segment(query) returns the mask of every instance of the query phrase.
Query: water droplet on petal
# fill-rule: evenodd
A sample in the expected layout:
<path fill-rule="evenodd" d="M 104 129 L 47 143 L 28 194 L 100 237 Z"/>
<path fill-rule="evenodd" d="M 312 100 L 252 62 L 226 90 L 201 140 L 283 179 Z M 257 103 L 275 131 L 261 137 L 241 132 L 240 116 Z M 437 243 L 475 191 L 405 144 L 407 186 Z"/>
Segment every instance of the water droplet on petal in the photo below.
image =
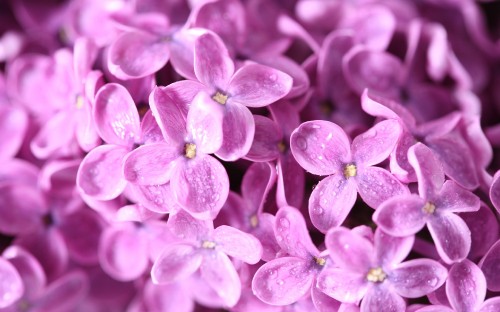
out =
<path fill-rule="evenodd" d="M 295 141 L 298 148 L 304 151 L 305 150 L 307 149 L 307 143 L 306 139 L 301 136 L 298 136 Z"/>
<path fill-rule="evenodd" d="M 283 217 L 283 218 L 280 219 L 280 223 L 281 227 L 285 228 L 289 228 L 290 224 L 289 220 Z"/>

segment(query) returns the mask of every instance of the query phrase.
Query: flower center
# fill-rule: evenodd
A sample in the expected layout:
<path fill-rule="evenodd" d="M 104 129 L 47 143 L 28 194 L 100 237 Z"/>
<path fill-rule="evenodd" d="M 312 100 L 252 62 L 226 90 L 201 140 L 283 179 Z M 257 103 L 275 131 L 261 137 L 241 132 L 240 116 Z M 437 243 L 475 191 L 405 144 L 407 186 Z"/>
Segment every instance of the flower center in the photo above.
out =
<path fill-rule="evenodd" d="M 383 282 L 386 278 L 386 273 L 379 267 L 377 268 L 371 268 L 368 273 L 366 277 L 367 280 L 371 282 L 378 283 Z"/>
<path fill-rule="evenodd" d="M 202 248 L 207 249 L 214 249 L 216 245 L 215 242 L 209 241 L 203 241 L 202 244 Z"/>
<path fill-rule="evenodd" d="M 184 154 L 186 158 L 191 159 L 195 157 L 196 155 L 196 145 L 192 143 L 186 143 L 184 149 Z"/>
<path fill-rule="evenodd" d="M 75 101 L 75 105 L 77 109 L 82 109 L 84 105 L 84 100 L 82 96 L 81 95 L 77 95 Z"/>
<path fill-rule="evenodd" d="M 282 153 L 284 153 L 286 150 L 286 144 L 282 141 L 281 141 L 277 144 L 278 150 Z"/>
<path fill-rule="evenodd" d="M 353 164 L 349 164 L 347 165 L 346 165 L 343 172 L 346 179 L 356 176 L 357 172 L 357 169 L 355 165 Z"/>
<path fill-rule="evenodd" d="M 255 214 L 251 216 L 250 219 L 250 225 L 254 228 L 256 228 L 257 227 L 259 222 L 258 218 Z"/>
<path fill-rule="evenodd" d="M 228 95 L 226 95 L 218 91 L 217 91 L 213 97 L 211 98 L 215 101 L 220 104 L 225 105 L 227 101 Z"/>
<path fill-rule="evenodd" d="M 432 203 L 427 201 L 422 209 L 423 212 L 427 214 L 433 214 L 435 212 L 436 208 L 436 206 Z"/>
<path fill-rule="evenodd" d="M 324 266 L 326 263 L 326 259 L 319 257 L 314 257 L 315 262 L 319 265 L 322 266 Z"/>

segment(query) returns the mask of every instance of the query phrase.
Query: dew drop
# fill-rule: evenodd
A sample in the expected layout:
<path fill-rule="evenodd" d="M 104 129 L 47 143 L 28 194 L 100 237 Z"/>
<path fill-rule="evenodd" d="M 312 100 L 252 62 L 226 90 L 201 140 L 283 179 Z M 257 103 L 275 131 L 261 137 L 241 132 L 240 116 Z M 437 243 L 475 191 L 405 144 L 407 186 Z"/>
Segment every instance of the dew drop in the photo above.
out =
<path fill-rule="evenodd" d="M 284 281 L 280 279 L 276 281 L 277 284 L 281 286 L 282 285 L 284 284 Z"/>
<path fill-rule="evenodd" d="M 283 218 L 280 219 L 280 225 L 284 228 L 289 228 L 290 224 L 289 220 L 283 217 Z"/>
<path fill-rule="evenodd" d="M 307 145 L 307 141 L 302 137 L 300 136 L 296 138 L 296 144 L 298 148 L 304 151 L 305 149 L 306 151 Z"/>

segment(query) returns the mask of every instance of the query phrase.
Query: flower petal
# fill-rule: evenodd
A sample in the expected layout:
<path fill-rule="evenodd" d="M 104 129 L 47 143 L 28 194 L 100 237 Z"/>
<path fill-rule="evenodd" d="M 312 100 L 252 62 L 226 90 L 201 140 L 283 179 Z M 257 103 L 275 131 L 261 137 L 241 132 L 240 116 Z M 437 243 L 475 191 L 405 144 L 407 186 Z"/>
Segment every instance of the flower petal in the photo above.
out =
<path fill-rule="evenodd" d="M 176 166 L 172 173 L 171 184 L 172 190 L 177 202 L 196 218 L 213 220 L 215 218 L 227 199 L 229 191 L 229 181 L 227 173 L 225 169 L 219 161 L 209 155 L 204 155 L 187 161 Z"/>
<path fill-rule="evenodd" d="M 154 73 L 161 69 L 167 62 L 170 56 L 170 53 L 167 41 L 145 32 L 139 32 L 135 31 L 122 34 L 109 48 L 108 57 L 108 65 L 110 72 L 118 78 L 126 80 L 134 78 L 140 78 Z"/>
<path fill-rule="evenodd" d="M 48 122 L 44 124 L 40 130 L 30 143 L 31 150 L 36 157 L 42 159 L 48 158 L 49 156 L 66 148 L 71 145 L 71 141 L 74 137 L 74 125 L 75 121 L 72 116 L 66 111 L 61 111 L 53 116 Z"/>
<path fill-rule="evenodd" d="M 380 311 L 389 312 L 396 312 L 405 311 L 406 305 L 405 301 L 392 289 L 385 284 L 378 285 L 374 285 L 369 288 L 361 303 L 361 307 L 360 311 L 365 312 L 376 312 Z"/>
<path fill-rule="evenodd" d="M 377 164 L 388 158 L 391 153 L 394 149 L 402 131 L 399 121 L 391 119 L 393 120 L 387 120 L 380 122 L 364 133 L 358 136 L 353 140 L 352 147 L 353 158 L 356 164 L 361 165 L 369 166 Z"/>
<path fill-rule="evenodd" d="M 313 243 L 311 239 L 303 216 L 298 209 L 289 206 L 285 206 L 280 208 L 276 215 L 274 227 L 274 232 L 278 243 L 281 247 L 288 255 L 304 259 L 308 259 L 312 256 L 318 256 L 319 252 Z"/>
<path fill-rule="evenodd" d="M 480 268 L 466 258 L 464 261 L 454 264 L 449 271 L 449 275 L 446 284 L 446 292 L 451 305 L 455 311 L 477 311 L 484 300 L 486 295 L 486 280 Z"/>
<path fill-rule="evenodd" d="M 299 164 L 307 171 L 317 175 L 328 175 L 341 172 L 341 165 L 351 161 L 351 153 L 349 140 L 342 128 L 332 122 L 324 121 L 309 121 L 300 125 L 292 134 L 290 140 L 290 145 L 293 155 Z"/>
<path fill-rule="evenodd" d="M 223 137 L 223 126 L 224 110 L 223 106 L 211 99 L 208 94 L 204 92 L 200 92 L 193 100 L 190 106 L 187 117 L 187 128 L 198 150 L 205 154 L 209 154 L 217 152 L 222 145 Z"/>
<path fill-rule="evenodd" d="M 200 267 L 201 276 L 224 301 L 225 304 L 229 307 L 233 307 L 238 301 L 241 295 L 241 282 L 237 273 L 232 263 L 226 255 L 217 251 L 214 255 L 207 256 L 203 258 L 203 261 Z"/>
<path fill-rule="evenodd" d="M 297 162 L 289 150 L 283 154 L 281 154 L 278 160 L 278 176 L 276 196 L 276 200 L 279 206 L 286 206 L 301 207 L 304 199 L 305 181 L 305 172 L 301 166 Z"/>
<path fill-rule="evenodd" d="M 488 251 L 486 255 L 480 260 L 479 266 L 484 274 L 487 282 L 487 288 L 492 291 L 500 291 L 500 241 L 497 241 Z"/>
<path fill-rule="evenodd" d="M 297 301 L 309 292 L 315 276 L 309 272 L 311 264 L 309 260 L 305 260 L 294 257 L 284 257 L 269 261 L 259 268 L 254 275 L 252 282 L 252 291 L 259 299 L 266 303 L 273 305 L 278 305 L 282 306 L 291 304 Z"/>
<path fill-rule="evenodd" d="M 172 283 L 173 282 L 185 279 L 194 273 L 201 265 L 203 258 L 201 254 L 191 245 L 180 243 L 172 244 L 165 248 L 161 255 L 156 260 L 151 270 L 151 276 L 153 283 L 158 284 Z"/>
<path fill-rule="evenodd" d="M 260 261 L 262 254 L 262 247 L 260 241 L 252 235 L 229 226 L 221 225 L 214 230 L 213 237 L 218 247 L 225 253 L 230 256 L 250 264 L 255 264 Z"/>
<path fill-rule="evenodd" d="M 138 228 L 133 223 L 117 224 L 105 230 L 101 237 L 99 247 L 99 261 L 102 268 L 107 274 L 120 281 L 130 281 L 135 279 L 142 275 L 146 270 L 149 264 L 148 249 L 148 242 L 147 237 L 141 235 Z"/>
<path fill-rule="evenodd" d="M 478 312 L 495 312 L 500 310 L 500 299 L 499 297 L 495 297 L 487 300 L 481 306 Z"/>
<path fill-rule="evenodd" d="M 140 118 L 137 109 L 133 100 L 126 88 L 119 84 L 115 83 L 109 83 L 100 88 L 96 95 L 95 102 L 93 109 L 93 117 L 96 123 L 97 130 L 102 139 L 108 143 L 126 146 L 131 146 L 134 142 L 140 138 Z"/>
<path fill-rule="evenodd" d="M 327 177 L 318 183 L 312 192 L 309 201 L 309 213 L 311 221 L 316 228 L 325 234 L 332 227 L 340 226 L 344 222 L 355 203 L 357 196 L 356 185 L 353 179 L 346 180 L 342 175 L 336 174 Z"/>
<path fill-rule="evenodd" d="M 40 311 L 50 311 L 59 312 L 70 311 L 76 309 L 78 304 L 85 298 L 89 290 L 89 280 L 86 274 L 81 271 L 74 271 L 67 273 L 55 281 L 51 283 L 49 287 L 45 291 L 44 295 L 35 302 L 36 309 Z"/>
<path fill-rule="evenodd" d="M 244 106 L 234 103 L 228 103 L 226 106 L 226 113 L 223 120 L 223 144 L 216 154 L 220 159 L 227 161 L 234 161 L 246 155 L 250 150 L 254 136 L 255 130 L 255 125 L 253 116 L 249 109 Z"/>
<path fill-rule="evenodd" d="M 467 213 L 460 213 L 459 215 L 466 223 L 471 232 L 471 237 L 472 241 L 471 248 L 468 258 L 473 259 L 477 259 L 484 256 L 496 241 L 498 240 L 500 232 L 500 225 L 498 222 L 495 214 L 489 206 L 483 202 L 481 202 L 479 211 Z"/>
<path fill-rule="evenodd" d="M 443 185 L 445 178 L 442 165 L 432 150 L 422 143 L 418 143 L 408 149 L 408 161 L 413 167 L 416 173 L 418 181 L 419 193 L 424 199 L 430 200 L 434 200 L 435 196 L 439 191 Z"/>
<path fill-rule="evenodd" d="M 164 142 L 159 142 L 141 146 L 127 154 L 123 161 L 123 174 L 125 179 L 130 182 L 141 185 L 158 185 L 163 184 L 169 181 L 172 169 L 177 164 L 176 160 L 181 157 L 182 147 L 178 144 L 172 143 L 168 144 Z"/>
<path fill-rule="evenodd" d="M 214 32 L 208 32 L 201 35 L 196 39 L 194 47 L 194 68 L 196 76 L 201 83 L 212 89 L 212 92 L 219 91 L 225 92 L 230 79 L 234 72 L 234 64 L 223 41 Z"/>
<path fill-rule="evenodd" d="M 500 214 L 500 171 L 497 171 L 494 176 L 490 187 L 489 194 L 490 199 L 493 205 Z"/>
<path fill-rule="evenodd" d="M 127 183 L 123 176 L 122 169 L 122 162 L 128 150 L 122 147 L 115 145 L 102 145 L 89 152 L 83 160 L 79 168 L 76 181 L 79 191 L 86 195 L 99 200 L 109 200 L 114 198 L 121 194 Z"/>
<path fill-rule="evenodd" d="M 2 148 L 0 152 L 0 159 L 7 159 L 15 156 L 21 146 L 28 127 L 28 114 L 23 110 L 14 106 L 0 105 L 0 139 L 2 143 Z"/>
<path fill-rule="evenodd" d="M 438 198 L 434 199 L 434 203 L 441 211 L 445 210 L 451 212 L 471 212 L 478 211 L 480 207 L 480 201 L 478 197 L 471 192 L 461 187 L 455 182 L 451 180 L 447 180 L 444 184 L 441 189 Z"/>
<path fill-rule="evenodd" d="M 18 300 L 24 293 L 24 288 L 23 281 L 21 277 L 15 267 L 8 261 L 3 258 L 0 258 L 0 275 L 2 282 L 0 285 L 0 308 L 4 308 L 9 306 Z"/>
<path fill-rule="evenodd" d="M 179 210 L 176 214 L 170 216 L 167 222 L 168 226 L 174 235 L 183 240 L 192 242 L 196 243 L 203 239 L 207 238 L 213 230 L 213 222 L 208 220 L 201 220 L 193 218 L 190 214 L 183 210 Z"/>
<path fill-rule="evenodd" d="M 405 195 L 409 194 L 408 188 L 398 180 L 388 171 L 382 168 L 376 167 L 368 167 L 358 170 L 358 175 L 354 179 L 356 180 L 359 194 L 366 204 L 375 209 L 385 201 L 392 197 L 399 195 Z"/>
<path fill-rule="evenodd" d="M 279 155 L 279 150 L 278 145 L 283 136 L 279 127 L 274 121 L 266 117 L 258 115 L 254 115 L 255 127 L 255 133 L 253 142 L 250 149 L 245 158 L 255 162 L 260 162 L 271 161 L 277 159 Z"/>
<path fill-rule="evenodd" d="M 344 227 L 337 227 L 328 231 L 325 238 L 325 245 L 330 253 L 330 257 L 339 268 L 358 273 L 365 274 L 372 267 L 374 258 L 374 249 L 372 243 L 367 239 L 359 235 Z"/>
<path fill-rule="evenodd" d="M 269 163 L 254 163 L 246 170 L 241 183 L 241 194 L 245 201 L 249 203 L 249 209 L 254 212 L 259 212 L 263 209 L 263 205 L 270 190 L 276 180 L 276 169 Z"/>
<path fill-rule="evenodd" d="M 365 294 L 369 286 L 369 282 L 367 280 L 365 274 L 357 272 L 346 271 L 345 269 L 337 268 L 331 268 L 327 269 L 324 269 L 317 278 L 317 283 L 316 287 L 329 296 L 344 303 L 355 303 L 360 301 Z"/>
<path fill-rule="evenodd" d="M 470 250 L 471 244 L 470 230 L 468 228 L 465 222 L 458 216 L 452 213 L 446 213 L 433 218 L 430 218 L 427 224 L 430 233 L 433 238 L 436 248 L 441 258 L 448 264 L 463 260 L 468 254 Z"/>
<path fill-rule="evenodd" d="M 388 278 L 394 287 L 395 292 L 406 298 L 415 298 L 423 296 L 430 293 L 440 287 L 445 281 L 447 277 L 447 271 L 445 267 L 438 262 L 430 259 L 417 259 L 405 262 L 398 265 L 391 271 Z"/>
<path fill-rule="evenodd" d="M 168 183 L 157 185 L 134 185 L 136 188 L 134 193 L 137 197 L 137 201 L 142 205 L 151 211 L 163 214 L 166 213 L 171 213 L 175 212 L 180 209 L 180 205 L 176 204 L 175 199 L 172 193 L 170 183 Z"/>
<path fill-rule="evenodd" d="M 292 87 L 293 79 L 287 74 L 271 67 L 253 63 L 249 63 L 240 68 L 234 75 L 231 80 L 228 87 L 229 101 L 251 107 L 261 107 L 266 106 L 282 98 L 289 93 Z"/>
<path fill-rule="evenodd" d="M 149 99 L 149 104 L 154 117 L 155 117 L 164 137 L 168 141 L 173 141 L 177 143 L 184 142 L 186 134 L 186 122 L 188 111 L 188 106 L 199 92 L 204 89 L 203 85 L 195 81 L 183 80 L 171 84 L 166 87 L 156 87 L 151 93 Z"/>
<path fill-rule="evenodd" d="M 399 237 L 411 235 L 415 234 L 425 226 L 427 219 L 422 209 L 426 202 L 416 194 L 412 194 L 410 195 L 405 195 L 395 196 L 383 202 L 377 209 L 373 215 L 373 219 L 376 224 L 386 232 L 391 235 Z"/>
<path fill-rule="evenodd" d="M 386 233 L 379 228 L 375 229 L 374 241 L 375 251 L 378 264 L 384 267 L 392 267 L 402 262 L 410 253 L 412 249 L 413 245 L 415 239 L 413 235 L 404 237 L 394 237 Z"/>

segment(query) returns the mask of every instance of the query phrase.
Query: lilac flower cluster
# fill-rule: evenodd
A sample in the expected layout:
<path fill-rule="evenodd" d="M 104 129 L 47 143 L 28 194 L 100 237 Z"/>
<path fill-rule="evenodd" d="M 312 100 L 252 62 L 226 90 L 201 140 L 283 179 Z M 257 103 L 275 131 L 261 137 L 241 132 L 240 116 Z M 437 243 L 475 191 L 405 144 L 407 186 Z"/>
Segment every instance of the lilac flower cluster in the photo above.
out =
<path fill-rule="evenodd" d="M 496 1 L 300 0 L 50 0 L 46 1 L 12 0 L 0 4 L 0 311 L 64 311 L 86 312 L 235 311 L 500 312 L 500 70 L 500 7 Z"/>

